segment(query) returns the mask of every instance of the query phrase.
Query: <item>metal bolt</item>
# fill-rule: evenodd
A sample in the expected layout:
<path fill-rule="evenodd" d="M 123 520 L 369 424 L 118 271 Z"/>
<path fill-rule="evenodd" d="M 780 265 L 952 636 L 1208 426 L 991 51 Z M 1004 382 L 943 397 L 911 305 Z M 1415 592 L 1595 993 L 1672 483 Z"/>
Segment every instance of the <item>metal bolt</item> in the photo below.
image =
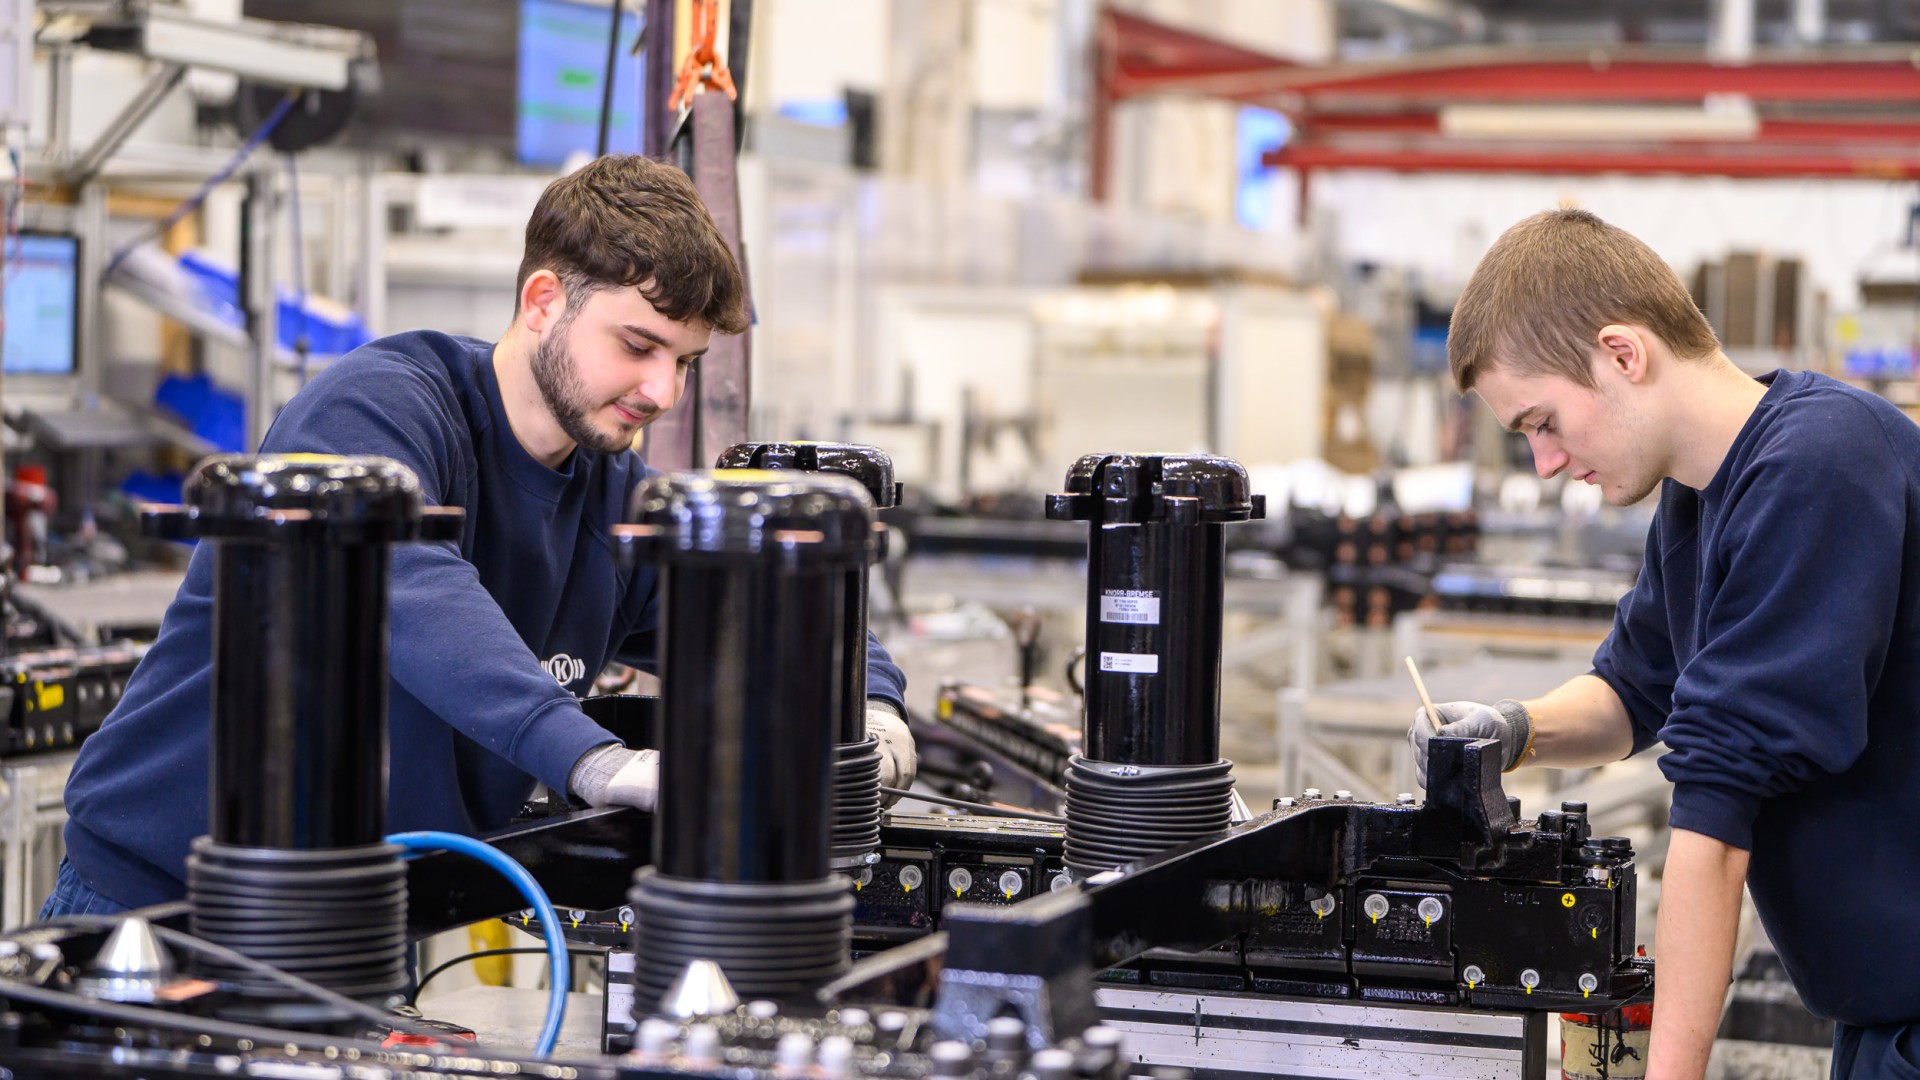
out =
<path fill-rule="evenodd" d="M 924 876 L 921 870 L 916 866 L 909 865 L 901 868 L 898 875 L 899 882 L 903 889 L 909 891 L 920 886 L 924 880 Z"/>
<path fill-rule="evenodd" d="M 1391 904 L 1384 895 L 1377 893 L 1367 895 L 1363 902 L 1363 911 L 1372 919 L 1377 921 L 1388 913 Z"/>
<path fill-rule="evenodd" d="M 1535 969 L 1529 968 L 1521 972 L 1519 978 L 1520 985 L 1529 990 L 1538 987 L 1541 981 L 1541 976 Z"/>
<path fill-rule="evenodd" d="M 1010 899 L 1018 895 L 1023 891 L 1025 883 L 1018 871 L 1008 870 L 1001 875 L 998 882 L 1001 892 Z"/>
<path fill-rule="evenodd" d="M 1341 789 L 1334 792 L 1334 799 L 1337 801 L 1352 801 L 1354 797 L 1350 790 Z"/>
<path fill-rule="evenodd" d="M 1276 800 L 1276 809 L 1291 808 L 1295 803 L 1295 798 L 1290 797 L 1282 797 Z"/>
<path fill-rule="evenodd" d="M 1324 917 L 1332 913 L 1337 908 L 1337 899 L 1331 894 L 1327 894 L 1311 902 L 1310 908 L 1317 916 Z"/>
<path fill-rule="evenodd" d="M 1316 800 L 1321 798 L 1321 793 L 1320 789 L 1314 788 L 1308 788 L 1303 791 L 1303 797 L 1310 800 Z"/>
<path fill-rule="evenodd" d="M 1402 792 L 1395 795 L 1395 801 L 1397 805 L 1412 805 L 1415 801 L 1415 796 L 1409 792 Z"/>
<path fill-rule="evenodd" d="M 1485 972 L 1477 965 L 1470 964 L 1462 972 L 1463 979 L 1471 987 L 1485 981 Z"/>
<path fill-rule="evenodd" d="M 1590 994 L 1598 988 L 1598 979 L 1591 973 L 1582 973 L 1578 980 L 1578 986 L 1585 993 Z"/>
<path fill-rule="evenodd" d="M 1442 904 L 1437 898 L 1429 896 L 1422 898 L 1417 907 L 1417 914 L 1429 925 L 1441 919 L 1444 913 L 1444 908 Z"/>
<path fill-rule="evenodd" d="M 952 869 L 948 876 L 948 885 L 956 895 L 963 893 L 972 887 L 973 881 L 970 871 L 963 867 Z"/>

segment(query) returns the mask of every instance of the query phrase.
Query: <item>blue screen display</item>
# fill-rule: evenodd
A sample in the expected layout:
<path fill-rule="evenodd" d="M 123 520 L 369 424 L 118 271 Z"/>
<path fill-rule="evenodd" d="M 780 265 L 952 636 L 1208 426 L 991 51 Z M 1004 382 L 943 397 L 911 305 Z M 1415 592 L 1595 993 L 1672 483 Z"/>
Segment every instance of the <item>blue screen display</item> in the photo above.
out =
<path fill-rule="evenodd" d="M 610 18 L 609 6 L 558 0 L 521 0 L 517 69 L 516 142 L 518 160 L 531 165 L 557 165 L 575 151 L 590 153 L 596 150 Z M 641 147 L 643 56 L 629 55 L 639 28 L 639 18 L 630 10 L 622 14 L 609 129 L 609 152 L 638 152 Z"/>
<path fill-rule="evenodd" d="M 9 375 L 71 375 L 76 369 L 77 240 L 70 236 L 24 234 L 5 241 L 4 336 L 0 349 L 4 351 L 4 372 Z"/>
<path fill-rule="evenodd" d="M 1237 174 L 1235 200 L 1236 216 L 1243 227 L 1261 231 L 1272 224 L 1274 201 L 1273 187 L 1277 170 L 1262 163 L 1262 156 L 1268 151 L 1284 146 L 1290 135 L 1290 124 L 1284 115 L 1261 107 L 1245 106 L 1239 110 L 1236 139 Z"/>

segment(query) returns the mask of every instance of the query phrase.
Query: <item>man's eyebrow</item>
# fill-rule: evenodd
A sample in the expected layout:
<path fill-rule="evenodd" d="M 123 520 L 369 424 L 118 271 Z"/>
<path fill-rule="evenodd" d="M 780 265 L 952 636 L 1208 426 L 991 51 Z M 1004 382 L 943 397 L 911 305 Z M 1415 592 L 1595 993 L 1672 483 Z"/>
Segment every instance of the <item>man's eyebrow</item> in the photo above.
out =
<path fill-rule="evenodd" d="M 664 348 L 672 350 L 672 344 L 659 334 L 644 327 L 632 324 L 622 324 L 620 330 L 646 339 Z M 685 358 L 690 359 L 697 358 L 705 354 L 708 350 L 703 348 L 692 353 L 687 354 Z"/>
<path fill-rule="evenodd" d="M 1520 411 L 1505 425 L 1507 431 L 1518 433 L 1524 423 L 1530 416 L 1542 410 L 1540 405 L 1530 405 Z"/>

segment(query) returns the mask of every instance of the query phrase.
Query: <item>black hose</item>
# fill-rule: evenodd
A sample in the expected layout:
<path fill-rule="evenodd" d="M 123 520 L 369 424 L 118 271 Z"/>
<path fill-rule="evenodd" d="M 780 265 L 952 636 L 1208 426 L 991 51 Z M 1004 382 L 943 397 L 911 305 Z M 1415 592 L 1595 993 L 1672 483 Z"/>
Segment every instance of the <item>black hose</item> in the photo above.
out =
<path fill-rule="evenodd" d="M 466 962 L 497 956 L 532 954 L 545 954 L 549 951 L 545 945 L 534 947 L 513 947 L 482 950 L 458 956 L 437 965 L 422 976 L 415 985 L 412 997 L 413 1002 L 417 1003 L 420 994 L 428 983 L 440 974 Z M 605 950 L 587 947 L 570 947 L 567 952 L 581 956 L 605 956 Z"/>
<path fill-rule="evenodd" d="M 613 91 L 618 54 L 618 42 L 623 12 L 623 0 L 611 0 L 611 22 L 609 30 L 596 147 L 596 157 L 608 154 Z"/>

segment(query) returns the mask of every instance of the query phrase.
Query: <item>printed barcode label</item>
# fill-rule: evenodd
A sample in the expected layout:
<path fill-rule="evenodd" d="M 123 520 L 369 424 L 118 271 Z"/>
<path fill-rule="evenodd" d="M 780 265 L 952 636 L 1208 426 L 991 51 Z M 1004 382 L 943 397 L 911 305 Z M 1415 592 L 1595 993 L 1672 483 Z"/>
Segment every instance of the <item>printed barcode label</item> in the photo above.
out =
<path fill-rule="evenodd" d="M 1142 654 L 1102 652 L 1100 656 L 1100 671 L 1135 674 L 1157 674 L 1159 657 L 1155 654 Z"/>
<path fill-rule="evenodd" d="M 1151 592 L 1108 590 L 1103 592 L 1100 601 L 1100 618 L 1102 622 L 1147 625 L 1158 625 L 1160 618 L 1160 598 Z"/>

